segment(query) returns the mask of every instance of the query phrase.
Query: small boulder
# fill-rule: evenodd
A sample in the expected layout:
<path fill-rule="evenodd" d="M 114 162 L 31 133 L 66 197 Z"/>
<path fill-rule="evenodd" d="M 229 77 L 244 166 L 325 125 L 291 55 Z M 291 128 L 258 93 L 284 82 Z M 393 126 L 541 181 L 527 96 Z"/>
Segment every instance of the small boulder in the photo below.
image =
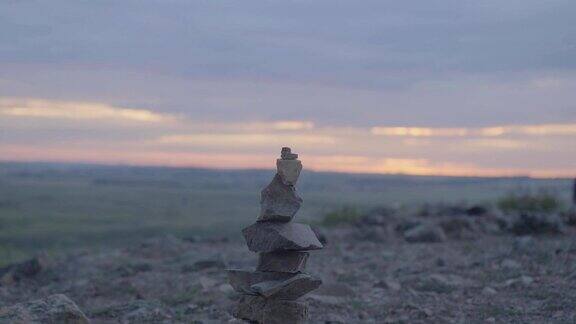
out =
<path fill-rule="evenodd" d="M 9 307 L 0 308 L 0 323 L 52 323 L 75 324 L 87 324 L 91 322 L 78 307 L 74 302 L 64 295 L 60 294 L 55 294 L 42 299 L 24 303 L 17 304 Z"/>
<path fill-rule="evenodd" d="M 573 206 L 572 208 L 562 214 L 562 218 L 563 218 L 565 223 L 570 226 L 576 226 L 576 207 Z"/>
<path fill-rule="evenodd" d="M 521 213 L 512 217 L 511 226 L 510 230 L 517 235 L 540 234 L 558 234 L 563 232 L 563 223 L 561 217 L 556 214 Z"/>
<path fill-rule="evenodd" d="M 382 280 L 378 281 L 374 286 L 375 287 L 384 289 L 396 292 L 396 291 L 400 291 L 402 287 L 400 283 L 396 280 L 392 278 L 388 277 Z"/>
<path fill-rule="evenodd" d="M 41 255 L 20 263 L 9 265 L 0 269 L 0 286 L 10 284 L 21 280 L 26 278 L 30 278 L 35 276 L 48 266 L 48 260 L 45 255 Z"/>
<path fill-rule="evenodd" d="M 444 242 L 446 239 L 446 235 L 444 231 L 441 227 L 429 224 L 422 224 L 404 232 L 404 238 L 407 242 L 416 243 L 425 242 L 429 243 L 440 242 Z"/>
<path fill-rule="evenodd" d="M 466 211 L 465 211 L 468 216 L 481 216 L 487 214 L 488 212 L 487 208 L 484 207 L 479 205 L 475 205 L 466 209 Z"/>
<path fill-rule="evenodd" d="M 448 237 L 455 239 L 462 239 L 470 237 L 475 231 L 475 226 L 471 219 L 467 218 L 457 217 L 451 217 L 441 221 L 440 220 L 439 225 Z"/>

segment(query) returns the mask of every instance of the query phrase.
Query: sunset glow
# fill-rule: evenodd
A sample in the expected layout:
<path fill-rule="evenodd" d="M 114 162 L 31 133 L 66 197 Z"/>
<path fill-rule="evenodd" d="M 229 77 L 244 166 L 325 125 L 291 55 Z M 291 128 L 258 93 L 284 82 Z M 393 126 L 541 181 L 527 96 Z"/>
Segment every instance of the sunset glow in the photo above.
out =
<path fill-rule="evenodd" d="M 49 100 L 2 98 L 0 102 L 0 122 L 5 138 L 12 138 L 11 142 L 0 141 L 0 159 L 6 161 L 50 161 L 142 165 L 161 165 L 185 167 L 226 168 L 268 168 L 279 147 L 287 145 L 297 148 L 306 164 L 311 170 L 359 173 L 401 173 L 418 175 L 491 176 L 507 176 L 526 175 L 538 177 L 556 177 L 569 176 L 574 172 L 569 163 L 556 168 L 536 161 L 531 167 L 520 161 L 529 151 L 552 156 L 572 155 L 576 149 L 566 144 L 576 141 L 576 124 L 500 125 L 479 128 L 381 127 L 364 128 L 360 127 L 317 126 L 308 121 L 281 121 L 237 123 L 205 123 L 139 108 L 120 108 L 100 103 L 54 102 Z M 114 142 L 83 130 L 87 128 L 105 128 L 108 135 L 118 138 Z M 22 135 L 44 130 L 50 135 L 41 138 Z M 494 164 L 494 157 L 505 156 L 510 160 L 504 164 Z M 119 121 L 145 124 L 136 128 L 128 128 Z M 427 139 L 413 141 L 402 137 Z M 474 155 L 474 162 L 466 157 Z"/>

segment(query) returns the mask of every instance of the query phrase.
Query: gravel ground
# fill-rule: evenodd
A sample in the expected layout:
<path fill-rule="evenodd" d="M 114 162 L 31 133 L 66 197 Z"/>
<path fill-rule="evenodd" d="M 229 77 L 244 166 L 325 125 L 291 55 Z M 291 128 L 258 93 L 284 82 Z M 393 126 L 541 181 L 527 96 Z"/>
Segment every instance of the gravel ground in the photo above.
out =
<path fill-rule="evenodd" d="M 323 287 L 302 299 L 310 305 L 310 323 L 576 323 L 576 243 L 574 229 L 568 228 L 561 234 L 520 236 L 473 227 L 446 227 L 446 237 L 437 242 L 407 242 L 402 235 L 388 225 L 356 224 L 321 230 L 329 242 L 324 250 L 312 252 L 308 268 L 309 272 L 323 278 Z M 94 323 L 241 323 L 230 316 L 238 296 L 227 283 L 225 268 L 254 268 L 257 256 L 249 252 L 243 243 L 220 240 L 190 242 L 168 236 L 147 241 L 138 246 L 102 252 L 79 252 L 53 259 L 50 265 L 36 276 L 0 286 L 0 307 L 59 293 L 64 294 L 74 301 Z"/>

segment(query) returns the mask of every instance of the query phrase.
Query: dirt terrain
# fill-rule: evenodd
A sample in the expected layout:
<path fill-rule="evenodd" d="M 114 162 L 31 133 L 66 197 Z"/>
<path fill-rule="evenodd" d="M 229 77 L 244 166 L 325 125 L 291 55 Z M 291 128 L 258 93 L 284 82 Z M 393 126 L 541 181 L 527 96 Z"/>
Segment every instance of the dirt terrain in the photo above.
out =
<path fill-rule="evenodd" d="M 560 218 L 548 218 L 542 223 L 527 222 L 524 227 L 488 214 L 472 214 L 401 216 L 386 209 L 373 211 L 352 222 L 318 230 L 327 241 L 325 249 L 312 253 L 307 270 L 323 279 L 323 287 L 304 298 L 310 306 L 310 323 L 576 323 L 576 241 L 573 228 L 559 223 Z M 99 252 L 76 252 L 53 259 L 35 275 L 4 283 L 0 287 L 0 307 L 40 298 L 57 293 L 65 294 L 95 323 L 241 323 L 230 315 L 238 296 L 227 283 L 225 268 L 254 268 L 257 256 L 249 252 L 243 243 L 225 238 L 203 239 L 179 239 L 172 236 L 151 239 L 135 246 Z"/>

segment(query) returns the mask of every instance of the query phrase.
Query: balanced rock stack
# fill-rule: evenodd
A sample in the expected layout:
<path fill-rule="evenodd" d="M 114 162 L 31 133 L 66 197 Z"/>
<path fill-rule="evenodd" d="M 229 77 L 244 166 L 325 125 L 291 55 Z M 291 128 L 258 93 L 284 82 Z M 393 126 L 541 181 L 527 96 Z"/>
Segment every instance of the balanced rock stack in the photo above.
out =
<path fill-rule="evenodd" d="M 256 271 L 240 270 L 228 270 L 229 280 L 234 289 L 242 294 L 234 314 L 237 318 L 259 323 L 270 324 L 303 323 L 307 317 L 307 306 L 298 299 L 321 285 L 321 280 L 304 272 L 310 250 L 322 249 L 322 245 L 309 225 L 291 222 L 303 201 L 296 193 L 295 186 L 302 169 L 302 165 L 297 154 L 292 153 L 290 148 L 284 147 L 281 152 L 281 158 L 277 160 L 277 173 L 270 184 L 261 191 L 261 211 L 256 223 L 244 229 L 243 234 L 250 251 L 259 253 L 259 259 Z"/>

